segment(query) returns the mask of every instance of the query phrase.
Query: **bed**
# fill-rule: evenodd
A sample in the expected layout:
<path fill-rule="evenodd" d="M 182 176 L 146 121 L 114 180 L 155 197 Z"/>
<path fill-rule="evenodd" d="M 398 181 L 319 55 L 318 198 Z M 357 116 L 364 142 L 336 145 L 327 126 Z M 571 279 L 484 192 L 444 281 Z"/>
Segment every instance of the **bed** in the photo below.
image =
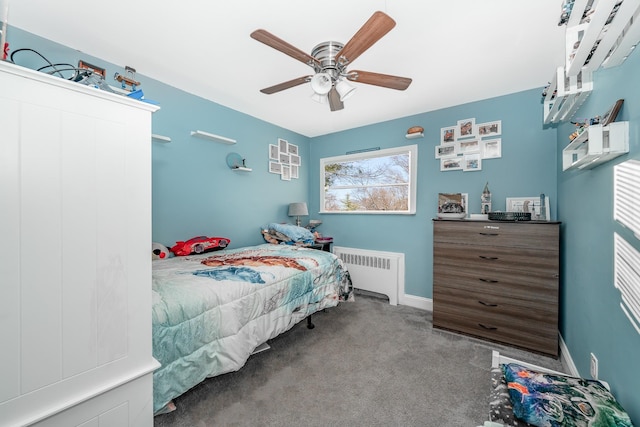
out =
<path fill-rule="evenodd" d="M 178 257 L 153 262 L 153 355 L 162 365 L 154 372 L 154 414 L 169 412 L 173 406 L 172 400 L 209 377 L 239 370 L 257 347 L 289 329 L 306 318 L 311 328 L 310 314 L 353 298 L 349 274 L 341 260 L 331 253 L 292 245 L 263 244 L 251 247 Z"/>
<path fill-rule="evenodd" d="M 493 350 L 491 372 L 491 391 L 489 401 L 489 421 L 484 423 L 484 427 L 498 427 L 507 426 L 520 427 L 543 426 L 583 426 L 600 427 L 609 426 L 632 427 L 630 418 L 611 393 L 608 384 L 603 381 L 581 378 L 514 359 Z"/>

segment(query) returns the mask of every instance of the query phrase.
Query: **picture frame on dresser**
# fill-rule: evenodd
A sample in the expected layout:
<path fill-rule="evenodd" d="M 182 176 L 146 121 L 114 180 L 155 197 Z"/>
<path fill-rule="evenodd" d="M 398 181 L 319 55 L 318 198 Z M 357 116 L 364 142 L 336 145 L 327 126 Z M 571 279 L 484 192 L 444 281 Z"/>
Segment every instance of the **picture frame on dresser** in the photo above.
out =
<path fill-rule="evenodd" d="M 534 196 L 530 197 L 506 197 L 506 212 L 530 212 L 533 220 L 543 220 L 550 221 L 550 207 L 549 196 L 545 196 L 545 204 L 546 210 L 544 219 L 540 219 L 541 211 L 540 196 Z"/>

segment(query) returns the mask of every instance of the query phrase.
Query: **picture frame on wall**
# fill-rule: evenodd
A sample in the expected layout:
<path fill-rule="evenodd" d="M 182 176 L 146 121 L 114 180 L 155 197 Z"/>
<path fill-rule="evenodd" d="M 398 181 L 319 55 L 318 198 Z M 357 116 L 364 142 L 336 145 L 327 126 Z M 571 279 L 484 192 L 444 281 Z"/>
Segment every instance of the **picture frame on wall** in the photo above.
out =
<path fill-rule="evenodd" d="M 463 158 L 462 156 L 455 156 L 453 157 L 444 157 L 440 159 L 440 171 L 445 171 L 462 170 L 462 166 Z"/>
<path fill-rule="evenodd" d="M 272 173 L 277 174 L 281 174 L 282 172 L 282 166 L 279 162 L 275 161 L 270 161 L 269 164 L 269 172 Z"/>
<path fill-rule="evenodd" d="M 466 140 L 460 141 L 458 143 L 458 154 L 472 153 L 481 151 L 480 150 L 480 144 L 478 139 L 470 139 Z"/>
<path fill-rule="evenodd" d="M 476 133 L 475 118 L 468 118 L 470 119 L 465 119 L 457 121 L 457 141 L 461 138 L 465 138 L 476 137 Z"/>
<path fill-rule="evenodd" d="M 298 146 L 294 144 L 289 143 L 287 144 L 288 152 L 289 154 L 298 156 Z"/>
<path fill-rule="evenodd" d="M 474 171 L 478 171 L 482 170 L 482 160 L 479 152 L 475 153 L 468 153 L 463 155 L 463 160 L 462 167 L 463 171 L 467 172 Z"/>
<path fill-rule="evenodd" d="M 450 126 L 452 127 L 441 128 L 441 134 L 440 143 L 443 144 L 451 143 L 455 142 L 456 138 L 456 127 L 454 126 Z"/>
<path fill-rule="evenodd" d="M 457 155 L 457 147 L 455 143 L 451 144 L 445 144 L 439 145 L 435 147 L 435 158 L 438 159 L 445 157 L 451 157 Z"/>
<path fill-rule="evenodd" d="M 290 171 L 291 179 L 298 179 L 299 177 L 299 166 L 292 164 L 290 167 Z"/>
<path fill-rule="evenodd" d="M 501 135 L 501 120 L 496 121 L 483 123 L 477 125 L 478 132 L 477 132 L 480 137 L 488 137 L 492 136 Z"/>
<path fill-rule="evenodd" d="M 482 159 L 486 159 L 501 158 L 501 138 L 485 140 L 481 140 L 481 149 Z"/>
<path fill-rule="evenodd" d="M 284 140 L 285 139 L 278 138 L 278 142 L 279 150 L 280 153 L 288 153 L 288 141 Z"/>
<path fill-rule="evenodd" d="M 290 162 L 290 156 L 288 153 L 284 152 L 280 152 L 279 157 L 279 162 L 283 164 L 289 164 Z"/>
<path fill-rule="evenodd" d="M 273 144 L 269 144 L 269 159 L 272 160 L 279 160 L 279 149 L 278 145 Z"/>
<path fill-rule="evenodd" d="M 282 165 L 281 178 L 281 180 L 291 181 L 291 170 L 289 165 Z"/>
<path fill-rule="evenodd" d="M 300 166 L 301 164 L 301 160 L 300 156 L 292 154 L 290 154 L 289 157 L 290 161 L 288 162 L 292 165 Z"/>

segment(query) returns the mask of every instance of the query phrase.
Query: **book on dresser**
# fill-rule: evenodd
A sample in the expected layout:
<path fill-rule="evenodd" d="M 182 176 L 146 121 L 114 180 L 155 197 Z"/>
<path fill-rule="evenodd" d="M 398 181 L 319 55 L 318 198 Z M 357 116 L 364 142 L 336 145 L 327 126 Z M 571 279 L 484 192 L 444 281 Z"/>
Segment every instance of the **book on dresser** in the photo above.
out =
<path fill-rule="evenodd" d="M 560 222 L 522 221 L 518 222 L 461 220 L 455 221 L 434 219 L 433 228 L 433 327 L 450 330 L 548 355 L 557 358 L 559 354 L 558 326 L 559 308 L 559 260 Z"/>

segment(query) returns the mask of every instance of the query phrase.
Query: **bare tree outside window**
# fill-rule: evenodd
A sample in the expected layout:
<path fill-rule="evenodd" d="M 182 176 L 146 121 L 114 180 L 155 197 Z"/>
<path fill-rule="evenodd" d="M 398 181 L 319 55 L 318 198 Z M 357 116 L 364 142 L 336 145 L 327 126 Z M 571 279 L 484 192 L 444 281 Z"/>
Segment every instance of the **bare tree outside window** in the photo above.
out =
<path fill-rule="evenodd" d="M 415 179 L 417 159 L 417 145 L 321 159 L 321 180 L 324 184 L 321 194 L 321 204 L 324 212 L 357 213 L 397 213 L 402 214 L 415 213 Z"/>

